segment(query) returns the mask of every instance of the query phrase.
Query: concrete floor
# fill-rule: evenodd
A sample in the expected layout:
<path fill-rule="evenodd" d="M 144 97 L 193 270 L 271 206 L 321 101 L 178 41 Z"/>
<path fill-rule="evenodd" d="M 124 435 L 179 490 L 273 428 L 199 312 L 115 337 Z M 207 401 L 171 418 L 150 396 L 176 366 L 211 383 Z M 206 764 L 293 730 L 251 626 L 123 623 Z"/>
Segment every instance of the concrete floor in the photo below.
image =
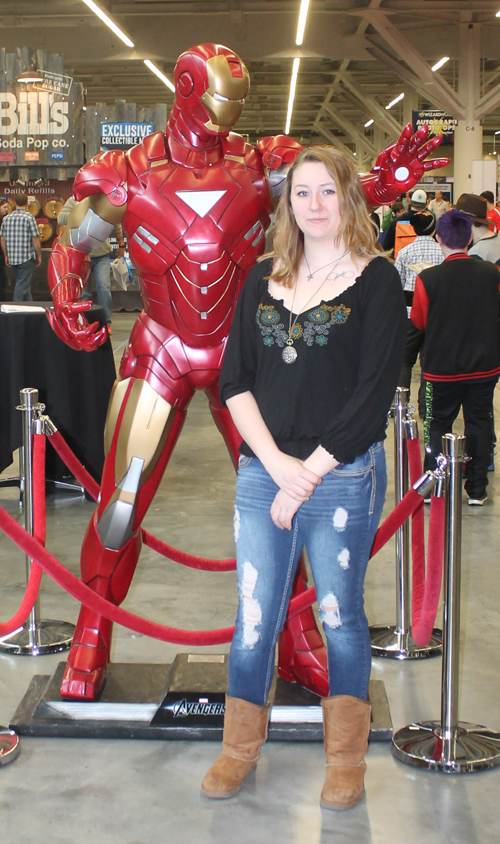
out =
<path fill-rule="evenodd" d="M 0 769 L 0 827 L 2 844 L 148 844 L 269 843 L 278 844 L 401 844 L 442 844 L 498 843 L 500 769 L 472 775 L 450 776 L 412 769 L 394 760 L 388 744 L 374 744 L 369 749 L 365 800 L 349 813 L 328 812 L 318 806 L 325 766 L 322 745 L 274 743 L 265 746 L 257 771 L 238 798 L 220 803 L 200 798 L 201 778 L 219 751 L 213 743 L 43 739 L 22 738 L 22 753 L 14 763 Z M 194 398 L 184 432 L 144 526 L 171 544 L 192 553 L 220 558 L 233 556 L 232 517 L 234 475 L 202 395 Z M 500 581 L 498 570 L 497 476 L 490 474 L 490 499 L 484 508 L 464 508 L 460 718 L 500 730 L 498 627 Z M 190 570 L 164 560 L 145 547 L 125 606 L 133 612 L 173 626 L 202 629 L 229 626 L 234 620 L 236 602 L 235 573 L 212 574 Z M 417 720 L 440 718 L 440 658 L 413 662 L 374 660 L 372 676 L 385 682 L 395 729 Z M 73 571 L 78 572 L 79 546 L 94 505 L 76 496 L 49 498 L 47 547 Z M 0 655 L 0 723 L 7 724 L 34 674 L 51 674 L 60 660 L 60 655 L 31 658 Z M 371 561 L 366 584 L 366 606 L 370 624 L 395 621 L 394 551 L 392 541 Z M 17 609 L 23 593 L 24 559 L 7 538 L 0 534 L 1 619 L 5 620 Z M 113 661 L 169 663 L 182 648 L 142 638 L 122 628 L 115 629 Z M 46 577 L 42 587 L 42 617 L 76 621 L 78 606 Z M 113 341 L 118 360 L 134 319 L 133 315 L 115 315 Z M 0 489 L 0 504 L 13 514 L 18 515 L 15 489 Z M 385 515 L 393 508 L 391 481 Z M 392 468 L 392 435 L 389 431 L 388 462 Z M 496 412 L 500 419 L 500 392 L 496 391 Z M 204 650 L 218 652 L 229 649 L 224 646 Z"/>

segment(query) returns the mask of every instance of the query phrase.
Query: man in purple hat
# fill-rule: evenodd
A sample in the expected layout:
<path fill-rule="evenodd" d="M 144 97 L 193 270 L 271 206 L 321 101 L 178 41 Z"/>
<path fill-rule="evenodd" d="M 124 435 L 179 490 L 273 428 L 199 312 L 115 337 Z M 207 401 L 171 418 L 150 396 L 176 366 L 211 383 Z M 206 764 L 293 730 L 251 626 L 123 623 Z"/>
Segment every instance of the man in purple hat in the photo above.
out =
<path fill-rule="evenodd" d="M 459 198 L 456 209 L 446 212 L 436 224 L 437 238 L 445 257 L 443 264 L 421 271 L 416 281 L 411 318 L 416 327 L 425 331 L 425 357 L 423 371 L 426 389 L 426 417 L 425 422 L 426 468 L 434 468 L 436 456 L 442 451 L 442 435 L 450 432 L 461 407 L 464 415 L 467 454 L 470 459 L 465 468 L 465 488 L 470 506 L 482 506 L 487 500 L 487 475 L 492 445 L 492 413 L 494 389 L 500 373 L 500 278 L 498 266 L 472 258 L 466 252 L 472 236 L 472 219 L 477 216 L 480 197 L 465 193 Z"/>

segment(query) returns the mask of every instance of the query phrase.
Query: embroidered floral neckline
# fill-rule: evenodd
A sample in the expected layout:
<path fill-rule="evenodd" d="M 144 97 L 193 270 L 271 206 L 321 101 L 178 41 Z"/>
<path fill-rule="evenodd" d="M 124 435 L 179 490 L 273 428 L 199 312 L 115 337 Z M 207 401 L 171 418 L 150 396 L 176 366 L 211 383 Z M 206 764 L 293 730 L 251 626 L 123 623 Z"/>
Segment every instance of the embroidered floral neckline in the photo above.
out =
<path fill-rule="evenodd" d="M 303 313 L 304 318 L 303 326 L 297 321 L 293 327 L 291 339 L 295 341 L 303 339 L 307 346 L 311 346 L 315 343 L 321 346 L 327 345 L 330 329 L 346 322 L 352 310 L 343 304 L 333 305 L 322 303 Z M 256 315 L 256 321 L 262 335 L 264 344 L 269 347 L 275 344 L 281 349 L 286 345 L 288 338 L 288 332 L 278 310 L 272 305 L 265 305 L 260 302 Z"/>

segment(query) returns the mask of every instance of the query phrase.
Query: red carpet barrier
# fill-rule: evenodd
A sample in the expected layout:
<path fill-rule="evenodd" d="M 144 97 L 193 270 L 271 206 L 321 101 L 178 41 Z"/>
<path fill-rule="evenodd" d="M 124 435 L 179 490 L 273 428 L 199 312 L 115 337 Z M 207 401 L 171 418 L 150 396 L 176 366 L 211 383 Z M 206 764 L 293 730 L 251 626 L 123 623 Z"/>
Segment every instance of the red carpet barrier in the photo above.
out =
<path fill-rule="evenodd" d="M 236 569 L 236 559 L 218 560 L 200 558 L 178 550 L 167 544 L 143 530 L 143 540 L 146 545 L 169 559 L 182 565 L 200 570 L 219 571 L 228 571 Z M 98 485 L 79 461 L 64 440 L 58 430 L 50 436 L 50 441 L 54 448 L 71 472 L 96 501 L 100 490 Z"/>
<path fill-rule="evenodd" d="M 438 610 L 442 580 L 444 557 L 444 527 L 445 499 L 432 496 L 431 500 L 428 541 L 428 564 L 426 573 L 424 524 L 424 500 L 412 516 L 412 637 L 417 647 L 425 647 L 430 642 Z M 407 440 L 410 483 L 415 484 L 422 474 L 422 464 L 419 440 Z"/>
<path fill-rule="evenodd" d="M 216 645 L 231 641 L 235 627 L 209 631 L 190 631 L 174 628 L 139 618 L 133 614 L 109 602 L 85 585 L 48 552 L 37 538 L 32 537 L 0 506 L 0 528 L 53 579 L 74 598 L 94 611 L 138 633 L 170 643 L 197 646 Z M 372 548 L 371 557 L 390 539 L 403 523 L 418 507 L 422 500 L 421 496 L 412 488 L 378 530 Z M 98 486 L 67 446 L 59 432 L 51 434 L 52 443 L 70 470 L 91 495 L 96 498 L 99 490 Z M 315 588 L 310 588 L 290 602 L 288 617 L 292 617 L 313 604 L 316 599 Z M 188 560 L 185 564 L 198 568 L 207 568 L 206 563 L 214 563 L 226 571 L 234 568 L 234 560 L 213 561 L 201 559 L 176 551 L 177 555 Z M 163 553 L 165 549 L 176 550 L 143 531 L 147 544 Z M 36 463 L 36 488 L 45 477 L 44 467 L 39 456 Z M 22 606 L 26 607 L 29 603 L 25 596 Z M 21 623 L 25 621 L 31 610 L 32 604 Z M 45 493 L 38 491 L 37 500 Z M 22 616 L 20 609 L 14 618 Z M 40 503 L 37 511 L 42 510 Z"/>
<path fill-rule="evenodd" d="M 427 572 L 423 594 L 413 597 L 412 608 L 412 637 L 416 645 L 420 647 L 426 646 L 430 642 L 438 610 L 440 597 L 443 570 L 444 550 L 444 530 L 445 498 L 432 497 L 429 524 L 429 543 Z"/>
<path fill-rule="evenodd" d="M 140 634 L 176 644 L 183 644 L 196 646 L 215 645 L 231 641 L 235 627 L 212 631 L 194 631 L 180 630 L 164 625 L 138 618 L 133 614 L 109 602 L 92 590 L 71 573 L 33 537 L 28 534 L 15 520 L 0 507 L 0 527 L 24 552 L 37 561 L 43 570 L 59 585 L 80 603 L 84 604 L 96 612 Z"/>

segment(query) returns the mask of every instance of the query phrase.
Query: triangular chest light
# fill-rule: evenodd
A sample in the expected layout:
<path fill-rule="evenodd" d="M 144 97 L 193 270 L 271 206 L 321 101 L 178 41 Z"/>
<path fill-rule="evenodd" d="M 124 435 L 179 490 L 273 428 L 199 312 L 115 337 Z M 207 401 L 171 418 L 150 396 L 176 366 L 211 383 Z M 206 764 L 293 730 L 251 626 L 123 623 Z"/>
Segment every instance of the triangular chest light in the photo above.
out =
<path fill-rule="evenodd" d="M 224 189 L 219 191 L 177 191 L 176 195 L 194 211 L 199 217 L 204 218 L 226 192 Z"/>

